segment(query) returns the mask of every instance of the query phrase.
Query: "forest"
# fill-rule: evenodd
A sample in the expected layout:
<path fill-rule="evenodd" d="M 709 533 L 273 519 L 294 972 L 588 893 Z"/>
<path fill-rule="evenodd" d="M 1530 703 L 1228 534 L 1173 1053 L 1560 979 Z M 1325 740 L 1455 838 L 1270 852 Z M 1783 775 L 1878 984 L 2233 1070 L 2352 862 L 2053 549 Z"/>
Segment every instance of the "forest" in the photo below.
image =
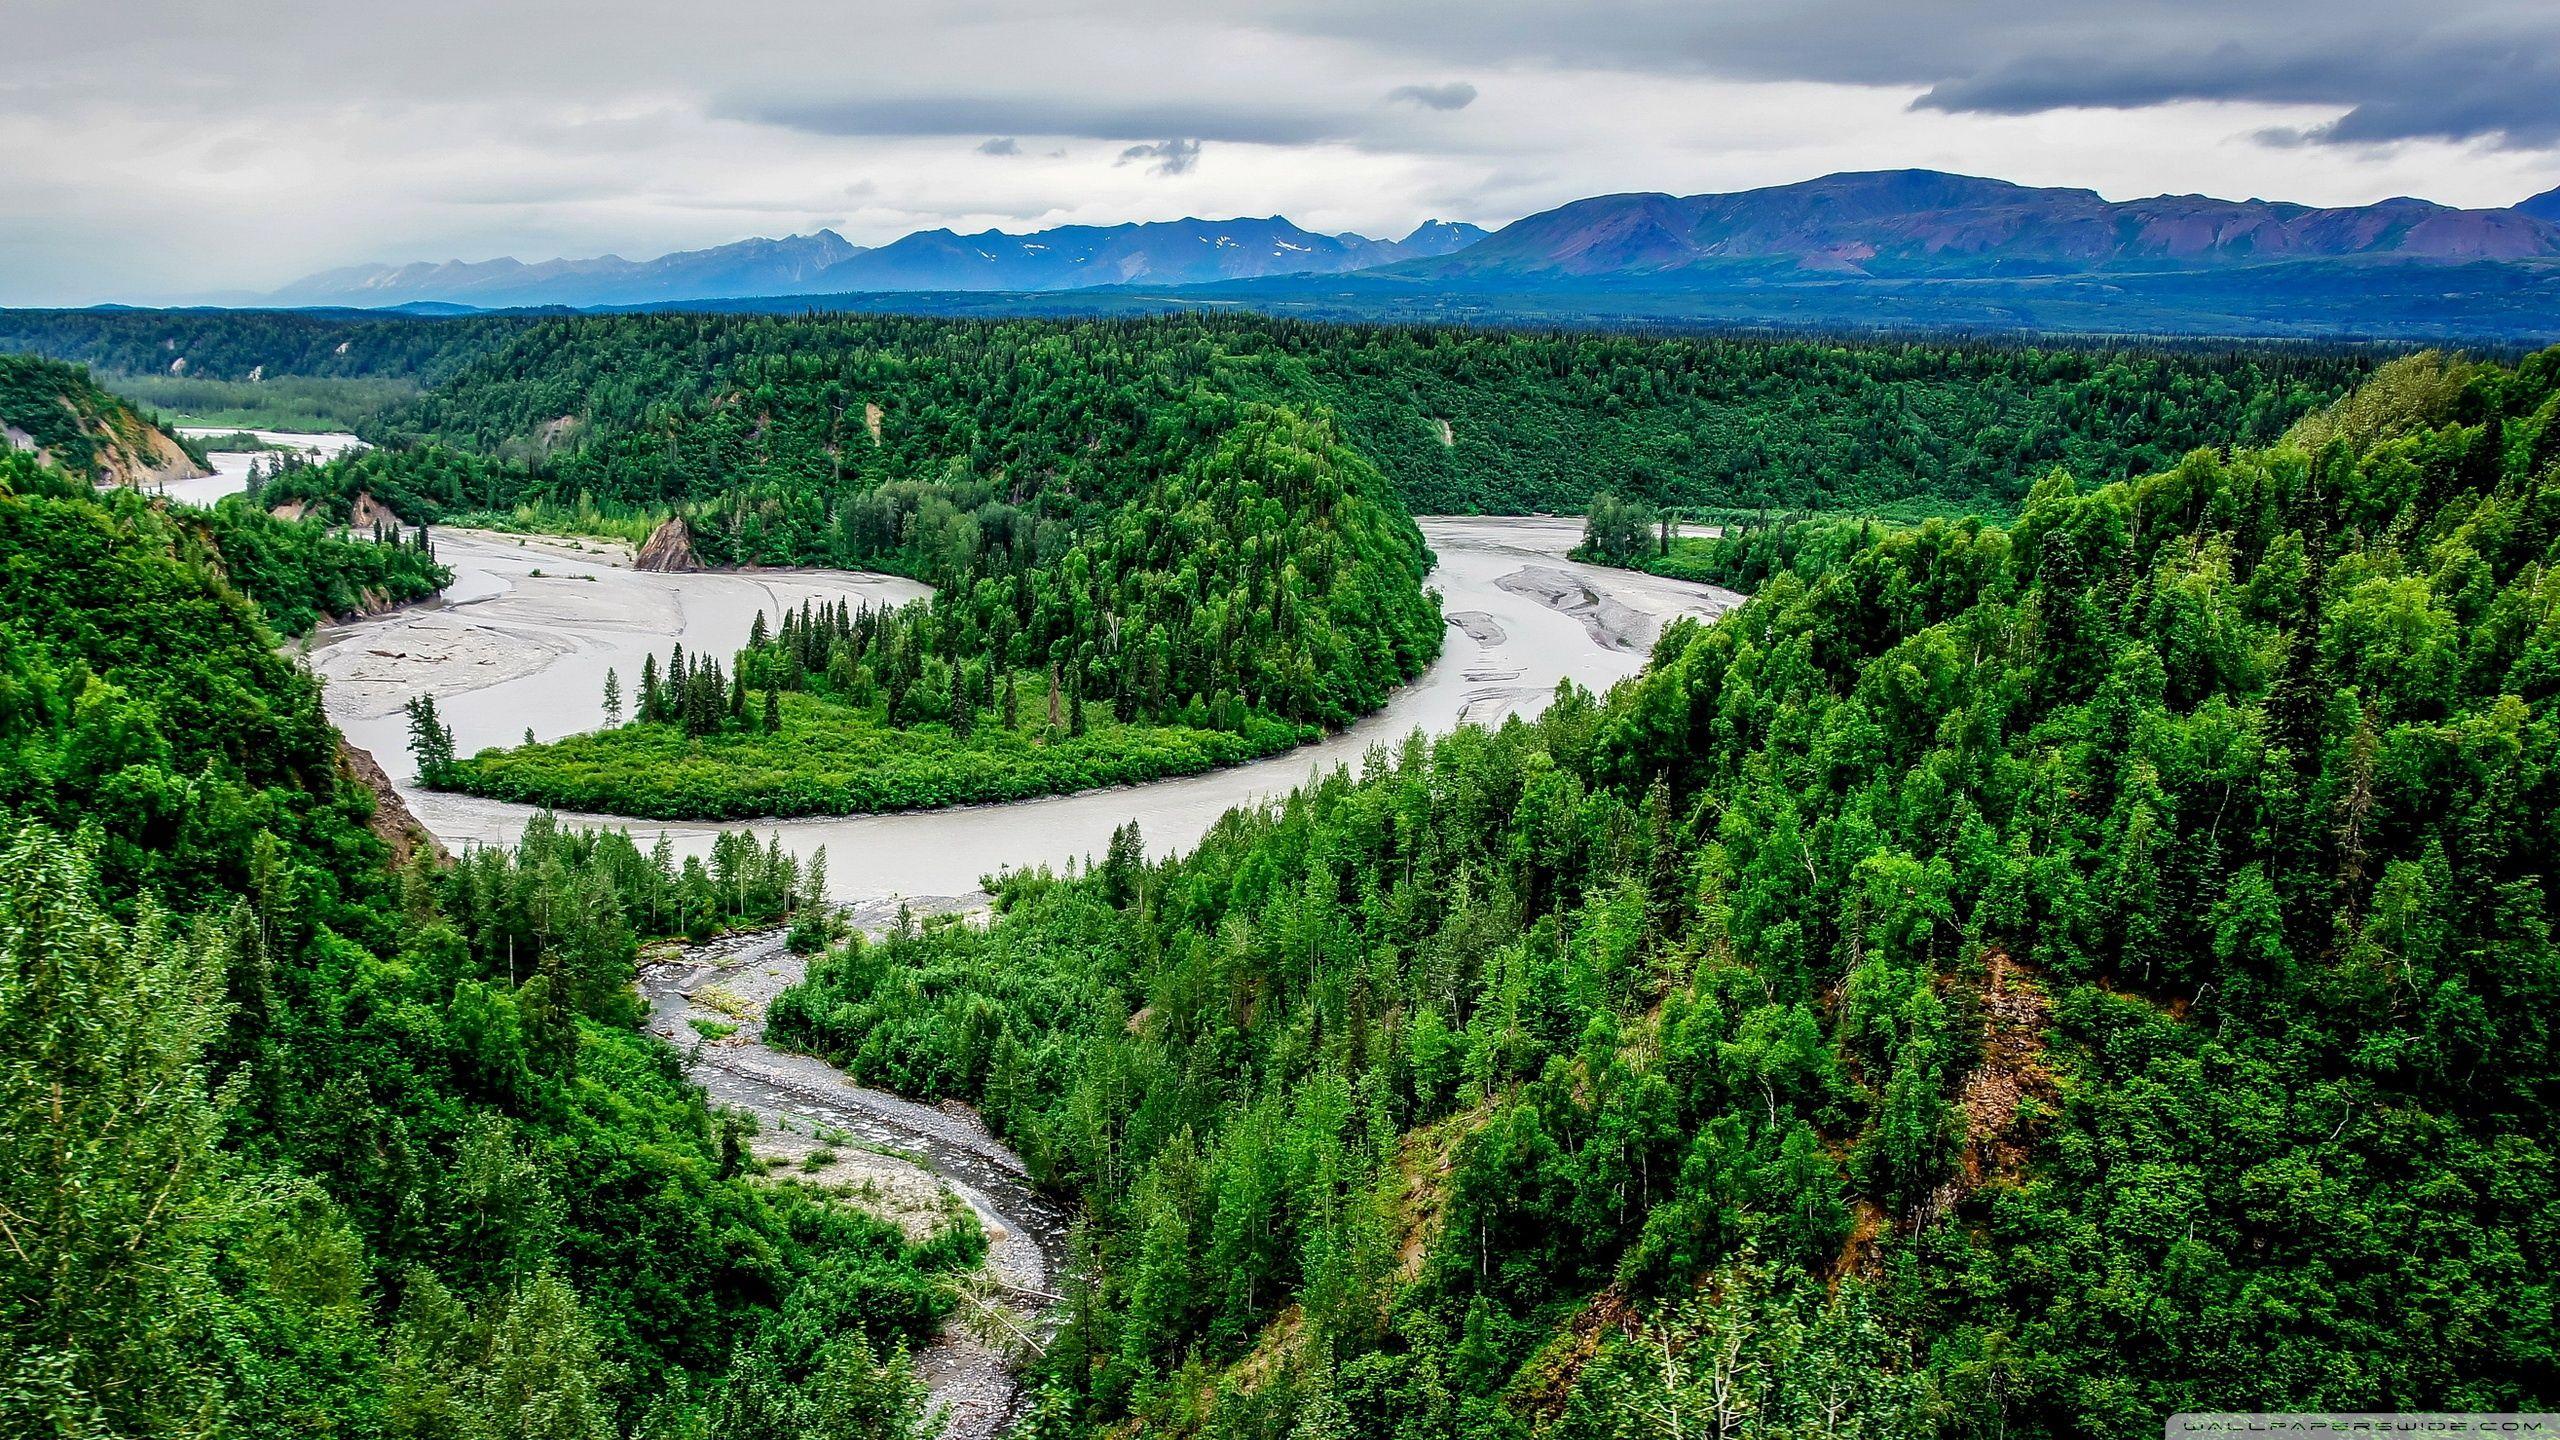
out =
<path fill-rule="evenodd" d="M 940 320 L 847 314 L 437 318 L 318 312 L 0 311 L 0 350 L 29 350 L 148 384 L 139 397 L 168 408 L 246 403 L 256 384 L 293 378 L 434 388 L 448 393 L 408 413 L 355 389 L 345 410 L 369 440 L 428 434 L 484 453 L 530 442 L 538 454 L 579 438 L 553 422 L 620 428 L 651 407 L 683 405 L 743 376 L 779 400 L 831 381 L 847 402 L 882 406 L 881 455 L 828 441 L 848 467 L 868 477 L 927 478 L 960 450 L 939 444 L 955 434 L 898 402 L 922 368 L 974 369 L 1024 395 L 1053 388 L 1053 362 L 1008 377 L 993 367 L 1038 338 L 1132 353 L 1236 397 L 1328 416 L 1414 513 L 1576 512 L 1601 488 L 1658 505 L 1705 509 L 1937 503 L 1944 508 L 2012 509 L 2030 480 L 2059 464 L 2091 484 L 2153 473 L 2199 445 L 2265 444 L 2372 368 L 2376 352 L 2284 344 L 2012 342 L 1309 323 L 1242 314 L 1115 320 Z M 594 500 L 664 505 L 714 492 L 663 483 L 691 462 L 669 457 L 651 494 L 592 486 Z M 803 406 L 823 428 L 850 433 L 847 411 Z M 970 445 L 973 470 L 995 469 Z M 554 495 L 574 504 L 577 482 Z"/>
<path fill-rule="evenodd" d="M 775 845 L 731 835 L 706 862 L 536 820 L 519 845 L 447 860 L 358 780 L 321 708 L 318 683 L 281 644 L 330 608 L 348 575 L 416 594 L 443 582 L 425 553 L 275 520 L 234 500 L 212 513 L 168 505 L 0 453 L 0 1230 L 0 1434 L 69 1437 L 369 1437 L 464 1440 L 912 1436 L 925 1417 L 906 1347 L 934 1332 L 985 1238 L 959 1221 L 922 1241 L 787 1181 L 755 1175 L 742 1117 L 710 1113 L 672 1050 L 639 1029 L 633 970 L 644 940 L 807 916 L 818 878 Z"/>
<path fill-rule="evenodd" d="M 880 377 L 877 388 L 852 388 L 816 355 L 794 351 L 727 359 L 671 347 L 702 326 L 633 319 L 562 330 L 575 352 L 509 353 L 504 379 L 462 379 L 421 399 L 415 417 L 461 438 L 285 471 L 264 494 L 343 506 L 359 488 L 412 517 L 471 520 L 470 505 L 609 515 L 672 505 L 690 548 L 708 563 L 830 563 L 903 573 L 935 585 L 934 598 L 732 662 L 728 723 L 671 731 L 644 708 L 627 727 L 457 763 L 443 782 L 478 793 L 653 816 L 711 817 L 962 803 L 1190 772 L 1282 749 L 1370 711 L 1438 654 L 1442 630 L 1421 535 L 1377 474 L 1322 421 L 1201 386 L 1192 355 L 1113 345 L 1113 337 L 1022 326 L 993 337 L 950 329 L 920 331 L 907 349 L 872 355 L 829 326 L 811 332 Z M 595 385 L 587 395 L 547 394 L 528 403 L 577 414 L 539 459 L 493 430 L 459 428 L 511 387 Z M 1019 695 L 1029 688 L 1060 698 L 1063 724 L 1020 724 Z M 758 741 L 766 709 L 812 743 Z M 671 744 L 686 747 L 680 774 L 664 768 Z M 747 687 L 767 696 L 750 714 Z"/>
<path fill-rule="evenodd" d="M 2560 350 L 2506 365 L 2415 355 L 2260 448 L 2189 453 L 2150 475 L 2094 486 L 2057 471 L 2030 488 L 2012 524 L 1812 522 L 1707 545 L 1696 562 L 1757 592 L 1720 624 L 1669 628 L 1643 674 L 1603 697 L 1566 689 L 1540 720 L 1413 739 L 1260 810 L 1231 813 L 1191 855 L 1152 859 L 1134 825 L 1089 869 L 1004 876 L 995 921 L 839 947 L 773 1008 L 772 1031 L 904 1095 L 967 1099 L 1089 1217 L 1031 1433 L 1430 1437 L 2115 1437 L 2191 1408 L 2548 1410 L 2560 1397 L 2554 827 L 2560 808 Z"/>
<path fill-rule="evenodd" d="M 513 319 L 466 317 L 432 319 L 382 313 L 203 309 L 157 311 L 118 307 L 69 310 L 0 309 L 0 351 L 26 352 L 86 366 L 103 377 L 161 376 L 247 383 L 288 376 L 318 379 L 397 379 L 420 385 L 434 384 L 459 363 L 529 322 Z"/>
<path fill-rule="evenodd" d="M 1178 774 L 1268 753 L 1369 712 L 1438 653 L 1441 630 L 1411 509 L 1579 506 L 1601 474 L 1644 504 L 1724 507 L 1869 503 L 1915 510 L 2014 508 L 2016 476 L 2058 463 L 2105 480 L 2154 469 L 2196 445 L 2266 441 L 2360 373 L 2358 356 L 2267 347 L 2226 353 L 1779 342 L 1346 328 L 1247 318 L 1060 323 L 657 315 L 471 324 L 442 349 L 418 337 L 439 321 L 336 322 L 365 353 L 412 351 L 434 384 L 375 428 L 383 448 L 277 474 L 261 497 L 342 516 L 361 492 L 414 520 L 645 538 L 671 522 L 703 564 L 822 564 L 888 570 L 935 584 L 935 600 L 773 665 L 733 654 L 728 722 L 674 730 L 648 717 L 548 745 L 462 758 L 442 783 L 496 797 L 668 819 L 949 805 Z M 350 366 L 323 322 L 279 320 L 277 375 Z M 260 350 L 253 315 L 163 338 L 240 365 Z M 87 354 L 122 356 L 155 333 L 120 320 L 89 339 Z M 1062 697 L 1063 726 L 1018 707 L 1029 691 Z M 33 335 L 60 346 L 75 330 L 60 323 Z"/>
<path fill-rule="evenodd" d="M 1982 507 L 2014 520 L 1783 519 L 1788 493 L 1715 490 L 1755 520 L 1719 540 L 1644 541 L 1683 492 L 1631 482 L 1595 510 L 1601 551 L 1750 588 L 1734 616 L 1666 631 L 1645 673 L 1604 697 L 1565 688 L 1543 718 L 1407 740 L 1162 859 L 1131 825 L 1093 867 L 998 876 L 998 919 L 839 945 L 772 1008 L 772 1033 L 905 1095 L 970 1102 L 1086 1218 L 1024 1435 L 1151 1431 L 1236 1437 L 2115 1436 L 2200 1405 L 2547 1408 L 2560 1393 L 2550 917 L 2560 501 L 2560 351 L 2504 366 L 2441 356 L 2149 356 L 2075 391 L 2107 352 L 1982 351 L 1965 394 L 2034 397 L 2059 426 Z M 772 616 L 727 657 L 671 655 L 631 680 L 629 723 L 561 745 L 456 757 L 430 705 L 412 715 L 427 778 L 732 815 L 843 771 L 884 778 L 862 804 L 938 803 L 925 785 L 1054 786 L 1191 745 L 1271 745 L 1368 710 L 1438 647 L 1411 466 L 1266 320 L 1059 325 L 648 318 L 490 325 L 441 364 L 384 447 L 197 512 L 0 455 L 0 1190 L 20 1263 L 0 1275 L 5 1429 L 66 1435 L 753 1436 L 910 1434 L 923 1403 L 903 1348 L 934 1330 L 985 1240 L 966 1224 L 917 1241 L 757 1168 L 639 1021 L 631 980 L 648 942 L 809 918 L 814 874 L 741 832 L 700 861 L 549 823 L 448 864 L 358 782 L 285 638 L 328 616 L 433 590 L 433 542 L 373 543 L 326 528 L 360 490 L 415 520 L 684 527 L 705 560 L 864 564 L 933 581 L 931 602 Z M 1905 362 L 1888 354 L 1481 335 L 1451 350 L 1497 376 L 1558 364 L 1594 412 L 1701 405 L 1715 366 L 1791 365 L 1836 398 Z M 1970 457 L 1869 442 L 1928 434 L 1917 384 L 1882 388 L 1899 420 L 1810 398 L 1776 432 L 1857 457 L 1806 500 L 1964 508 Z M 333 358 L 350 322 L 303 317 L 296 343 Z M 1506 483 L 1557 486 L 1536 440 Z M 1325 366 L 1408 337 L 1348 331 Z"/>

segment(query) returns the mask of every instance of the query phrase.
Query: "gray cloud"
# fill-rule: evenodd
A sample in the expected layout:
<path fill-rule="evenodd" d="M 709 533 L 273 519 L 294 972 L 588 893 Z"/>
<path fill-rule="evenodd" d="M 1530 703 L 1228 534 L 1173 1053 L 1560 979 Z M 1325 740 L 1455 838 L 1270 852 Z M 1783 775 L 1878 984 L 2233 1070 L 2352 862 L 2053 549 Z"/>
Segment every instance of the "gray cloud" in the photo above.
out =
<path fill-rule="evenodd" d="M 2015 115 L 2069 107 L 2138 108 L 2181 100 L 2256 101 L 2348 107 L 2338 120 L 2277 133 L 2300 143 L 2373 143 L 2420 139 L 2474 140 L 2538 147 L 2560 141 L 2560 21 L 2543 34 L 2427 35 L 2395 48 L 2380 41 L 2305 49 L 2227 42 L 2203 51 L 2176 47 L 2119 50 L 2111 54 L 2069 51 L 2027 55 L 1937 83 L 1914 103 L 1922 109 Z"/>
<path fill-rule="evenodd" d="M 984 141 L 976 147 L 978 153 L 989 156 L 1004 157 L 1019 156 L 1021 150 L 1017 140 L 1012 137 L 994 137 Z"/>
<path fill-rule="evenodd" d="M 1287 105 L 1131 101 L 1122 97 L 1027 92 L 1003 95 L 871 94 L 841 99 L 777 99 L 769 97 L 730 97 L 714 102 L 713 114 L 822 135 L 865 136 L 916 136 L 1002 133 L 1120 140 L 1149 135 L 1180 135 L 1227 142 L 1285 145 L 1318 143 L 1346 138 L 1357 128 L 1350 115 Z"/>
<path fill-rule="evenodd" d="M 1478 97 L 1478 90 L 1471 83 L 1460 81 L 1437 85 L 1415 84 L 1401 85 L 1388 92 L 1387 99 L 1391 102 L 1408 102 L 1434 110 L 1449 111 L 1464 109 Z"/>
<path fill-rule="evenodd" d="M 2529 149 L 2560 144 L 2560 7 L 2547 0 L 2332 0 L 2131 0 L 2055 4 L 2050 0 L 1809 0 L 1777 7 L 1750 0 L 1596 0 L 1566 8 L 1534 0 L 1408 0 L 1391 8 L 1350 0 L 1280 0 L 1275 24 L 1424 57 L 1508 64 L 1558 63 L 1643 73 L 1921 88 L 1920 109 L 2017 116 L 2068 108 L 2139 109 L 2188 99 L 2338 108 L 2338 120 L 2300 131 L 2308 142 L 2367 143 L 2417 139 L 2476 140 Z"/>
<path fill-rule="evenodd" d="M 1197 139 L 1168 139 L 1163 141 L 1129 146 L 1122 151 L 1116 163 L 1124 165 L 1133 163 L 1148 162 L 1149 173 L 1166 176 L 1184 174 L 1195 167 L 1201 150 L 1201 142 Z"/>

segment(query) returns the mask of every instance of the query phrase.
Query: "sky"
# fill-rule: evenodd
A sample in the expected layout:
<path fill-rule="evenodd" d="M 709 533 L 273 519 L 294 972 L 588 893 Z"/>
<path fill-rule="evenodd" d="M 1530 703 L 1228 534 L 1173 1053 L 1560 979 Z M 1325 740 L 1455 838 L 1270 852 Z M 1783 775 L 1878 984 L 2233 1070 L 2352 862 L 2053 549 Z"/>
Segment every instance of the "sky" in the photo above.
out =
<path fill-rule="evenodd" d="M 2179 192 L 2350 205 L 2403 194 L 2486 208 L 2560 185 L 2560 0 L 1462 0 L 953 0 L 892 6 L 832 0 L 414 0 L 397 6 L 356 0 L 10 0 L 0 119 L 0 305 L 241 299 L 322 268 L 362 262 L 657 253 L 827 228 L 865 245 L 924 228 L 1031 230 L 1057 224 L 1281 214 L 1311 229 L 1397 236 L 1428 217 L 1499 224 L 1593 193 L 1730 191 L 1846 170 L 1921 166 L 2132 197 Z"/>

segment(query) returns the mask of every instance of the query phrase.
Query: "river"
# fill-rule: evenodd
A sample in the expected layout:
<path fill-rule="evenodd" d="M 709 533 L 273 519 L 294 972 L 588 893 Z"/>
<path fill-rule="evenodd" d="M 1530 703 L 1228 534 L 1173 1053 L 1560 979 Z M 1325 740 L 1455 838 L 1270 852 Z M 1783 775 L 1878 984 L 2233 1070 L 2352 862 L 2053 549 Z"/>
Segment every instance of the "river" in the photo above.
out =
<path fill-rule="evenodd" d="M 1559 518 L 1424 517 L 1419 523 L 1439 562 L 1432 576 L 1450 624 L 1443 656 L 1380 711 L 1327 740 L 1271 759 L 1203 775 L 994 806 L 890 814 L 738 823 L 803 854 L 826 847 L 832 899 L 964 895 L 996 871 L 1100 855 L 1115 827 L 1136 818 L 1152 854 L 1190 846 L 1228 809 L 1281 796 L 1322 768 L 1358 764 L 1372 746 L 1542 709 L 1562 678 L 1600 691 L 1640 669 L 1663 622 L 1678 615 L 1716 616 L 1741 600 L 1729 590 L 1566 561 L 1581 523 Z M 601 724 L 601 684 L 609 665 L 630 697 L 642 657 L 680 640 L 690 652 L 726 655 L 741 645 L 757 609 L 771 620 L 803 599 L 891 603 L 926 592 L 912 581 L 843 571 L 780 570 L 674 575 L 635 572 L 618 545 L 440 530 L 437 552 L 457 577 L 443 600 L 324 630 L 309 642 L 334 723 L 396 776 L 409 776 L 404 701 L 433 693 L 462 751 L 578 732 Z M 401 794 L 424 826 L 450 847 L 512 843 L 533 811 L 518 804 L 420 790 L 403 778 Z M 664 831 L 680 854 L 705 854 L 721 826 L 563 813 L 564 822 L 626 827 L 647 838 Z"/>
<path fill-rule="evenodd" d="M 210 505 L 219 498 L 245 490 L 251 465 L 274 456 L 277 452 L 217 452 L 210 454 L 213 475 L 158 484 L 154 490 L 172 500 L 195 505 Z M 311 460 L 325 460 L 351 449 L 362 448 L 365 443 L 350 433 L 297 433 L 251 430 L 245 432 L 271 445 L 292 447 Z M 179 427 L 178 434 L 198 439 L 243 433 L 242 427 L 187 427 Z"/>
<path fill-rule="evenodd" d="M 832 894 L 859 928 L 876 931 L 892 923 L 910 896 L 922 912 L 978 909 L 981 876 L 1100 853 L 1114 828 L 1135 817 L 1153 852 L 1189 847 L 1226 809 L 1279 796 L 1321 769 L 1359 762 L 1372 746 L 1542 709 L 1560 679 L 1602 690 L 1640 668 L 1663 624 L 1677 615 L 1716 616 L 1741 600 L 1733 592 L 1567 561 L 1580 523 L 1556 518 L 1430 518 L 1419 522 L 1439 561 L 1433 576 L 1449 625 L 1443 656 L 1378 713 L 1326 741 L 1270 760 L 1200 776 L 998 806 L 754 824 L 800 854 L 825 846 Z M 768 1165 L 859 1196 L 864 1207 L 924 1234 L 952 1202 L 967 1206 L 991 1240 L 983 1283 L 962 1290 L 962 1316 L 915 1357 L 949 1440 L 990 1440 L 1021 1405 L 1010 1358 L 1043 1341 L 1067 1264 L 1068 1211 L 1033 1185 L 1022 1162 L 967 1111 L 922 1105 L 863 1085 L 820 1060 L 767 1047 L 761 1029 L 766 1006 L 805 969 L 773 931 L 718 939 L 651 962 L 640 976 L 653 1030 L 688 1054 L 688 1072 L 717 1104 L 751 1111 L 761 1123 L 752 1148 Z M 617 544 L 443 530 L 435 543 L 456 579 L 439 600 L 321 631 L 308 648 L 334 722 L 396 775 L 407 775 L 405 701 L 432 693 L 464 750 L 595 727 L 608 667 L 632 694 L 643 658 L 679 641 L 694 653 L 726 654 L 742 643 L 753 617 L 812 602 L 896 603 L 928 592 L 910 580 L 840 571 L 786 570 L 673 575 L 637 572 Z M 533 812 L 524 806 L 420 790 L 398 787 L 420 821 L 451 848 L 511 842 Z M 703 853 L 721 827 L 568 815 L 564 820 L 666 832 L 681 853 Z"/>

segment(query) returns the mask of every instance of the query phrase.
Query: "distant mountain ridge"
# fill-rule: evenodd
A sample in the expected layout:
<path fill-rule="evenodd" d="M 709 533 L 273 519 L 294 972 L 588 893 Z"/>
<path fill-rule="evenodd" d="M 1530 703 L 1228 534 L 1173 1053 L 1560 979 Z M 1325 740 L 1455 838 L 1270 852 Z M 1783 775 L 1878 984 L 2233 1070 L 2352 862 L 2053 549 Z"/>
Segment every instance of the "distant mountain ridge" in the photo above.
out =
<path fill-rule="evenodd" d="M 635 262 L 616 255 L 528 263 L 509 257 L 479 262 L 453 261 L 343 267 L 304 277 L 269 297 L 280 304 L 376 307 L 437 302 L 492 309 L 554 304 L 587 305 L 635 304 L 670 298 L 720 298 L 785 292 L 862 251 L 829 230 L 809 235 L 754 239 Z"/>
<path fill-rule="evenodd" d="M 269 298 L 285 305 L 379 307 L 455 304 L 481 308 L 627 306 L 662 302 L 856 291 L 1046 291 L 1125 283 L 1190 284 L 1288 274 L 1330 274 L 1407 260 L 1443 257 L 1486 236 L 1487 231 L 1461 222 L 1427 221 L 1398 242 L 1351 234 L 1321 235 L 1275 217 L 1065 227 L 1019 235 L 992 230 L 965 236 L 945 229 L 917 232 L 873 250 L 853 245 L 831 231 L 774 239 L 757 239 L 635 262 L 615 255 L 527 263 L 513 258 L 344 267 L 304 277 Z"/>
<path fill-rule="evenodd" d="M 1133 283 L 1183 285 L 1275 275 L 1339 273 L 1414 258 L 1437 258 L 1485 236 L 1477 226 L 1428 221 L 1401 241 L 1381 241 L 1353 234 L 1320 235 L 1276 216 L 1223 221 L 1184 220 L 1111 226 L 1067 226 L 1018 236 L 995 230 L 964 236 L 945 229 L 917 233 L 842 261 L 816 278 L 812 292 L 953 291 L 1044 291 Z"/>
<path fill-rule="evenodd" d="M 2087 188 L 2039 187 L 1930 170 L 1862 171 L 1732 193 L 1597 195 L 1528 216 L 1494 232 L 1433 220 L 1395 241 L 1310 232 L 1281 217 L 1062 227 L 1028 234 L 926 230 L 866 251 L 831 233 L 755 241 L 657 258 L 362 267 L 316 275 L 273 297 L 273 303 L 429 311 L 436 307 L 792 310 L 805 308 L 1013 314 L 1138 313 L 1209 303 L 1278 309 L 1309 317 L 1479 323 L 1705 324 L 2438 339 L 2560 340 L 2560 188 L 2500 209 L 2462 209 L 2406 197 L 2335 207 L 2174 194 L 2114 202 Z"/>
<path fill-rule="evenodd" d="M 2560 259 L 2560 226 L 2528 210 L 2461 210 L 2403 196 L 2364 206 L 2326 208 L 2262 200 L 2228 201 L 2190 194 L 2114 202 L 2086 189 L 2040 188 L 1932 170 L 1851 172 L 1751 191 L 1700 195 L 1630 194 L 1593 197 L 1533 215 L 1448 258 L 1402 262 L 1383 274 L 1418 280 L 1577 282 L 1642 278 L 1657 283 L 1749 265 L 1782 273 L 1862 277 L 2075 274 L 2373 258 L 2447 263 Z"/>

